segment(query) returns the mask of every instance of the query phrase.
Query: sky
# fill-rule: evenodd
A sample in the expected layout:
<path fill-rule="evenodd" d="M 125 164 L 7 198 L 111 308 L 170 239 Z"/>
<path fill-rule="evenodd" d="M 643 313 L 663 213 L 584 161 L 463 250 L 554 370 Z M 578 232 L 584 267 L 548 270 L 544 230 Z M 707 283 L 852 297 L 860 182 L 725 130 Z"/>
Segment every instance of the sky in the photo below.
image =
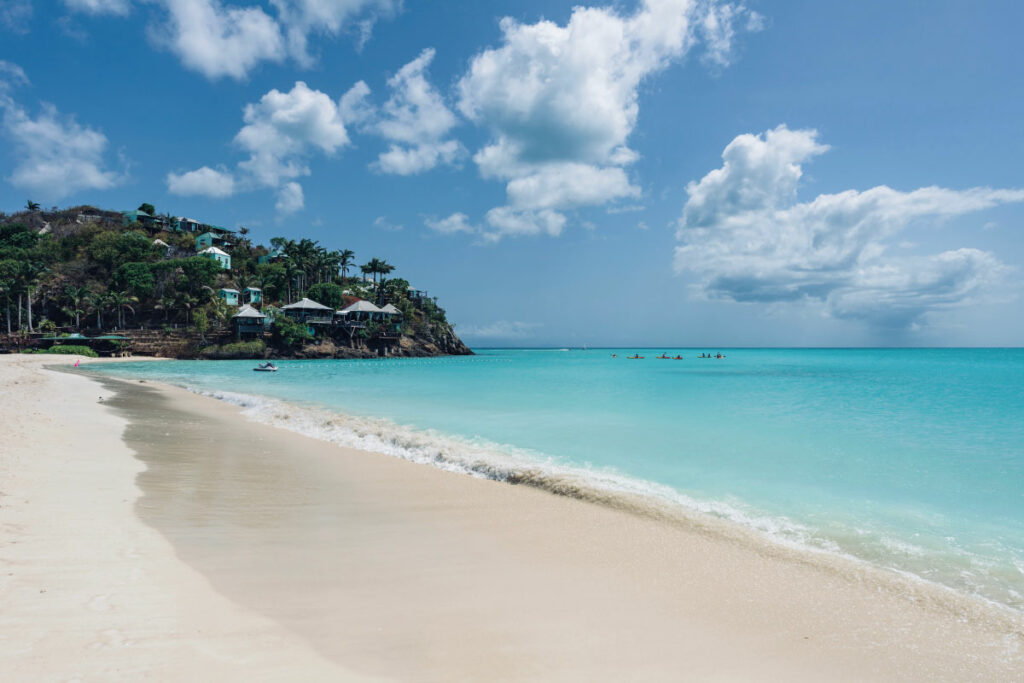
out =
<path fill-rule="evenodd" d="M 146 201 L 167 212 L 230 227 L 247 226 L 256 240 L 309 237 L 332 249 L 354 249 L 359 262 L 385 257 L 411 283 L 437 297 L 465 341 L 476 346 L 1024 346 L 1024 79 L 1023 5 L 1015 2 L 880 2 L 637 0 L 586 5 L 547 0 L 268 0 L 0 0 L 0 210 L 14 212 L 31 199 L 47 206 L 84 204 L 128 211 Z"/>

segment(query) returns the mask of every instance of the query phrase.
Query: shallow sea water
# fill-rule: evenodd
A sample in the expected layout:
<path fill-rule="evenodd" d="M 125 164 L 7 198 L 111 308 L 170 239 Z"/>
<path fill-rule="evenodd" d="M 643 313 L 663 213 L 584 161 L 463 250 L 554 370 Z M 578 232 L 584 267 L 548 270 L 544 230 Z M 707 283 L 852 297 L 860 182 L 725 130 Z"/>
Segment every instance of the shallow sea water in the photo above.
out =
<path fill-rule="evenodd" d="M 598 489 L 623 492 L 732 520 L 784 542 L 847 555 L 924 578 L 1020 610 L 1024 609 L 1024 349 L 729 349 L 724 359 L 699 359 L 700 349 L 642 349 L 643 360 L 626 359 L 636 350 L 482 350 L 476 356 L 368 361 L 280 361 L 278 373 L 255 373 L 253 361 L 131 363 L 91 366 L 104 374 L 164 381 L 243 405 L 248 418 L 277 424 L 338 443 L 374 450 L 458 471 L 501 479 L 570 479 Z M 656 359 L 664 351 L 683 360 Z"/>

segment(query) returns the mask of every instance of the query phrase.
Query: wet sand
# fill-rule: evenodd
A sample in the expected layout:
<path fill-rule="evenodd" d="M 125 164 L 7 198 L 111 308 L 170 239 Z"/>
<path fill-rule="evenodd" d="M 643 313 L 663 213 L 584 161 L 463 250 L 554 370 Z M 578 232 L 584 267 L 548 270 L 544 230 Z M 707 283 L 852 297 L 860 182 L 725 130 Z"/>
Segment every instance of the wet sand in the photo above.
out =
<path fill-rule="evenodd" d="M 22 508 L 17 531 L 4 526 L 5 541 L 26 542 L 47 516 L 57 526 L 68 515 L 81 539 L 120 547 L 125 532 L 147 537 L 147 561 L 165 568 L 147 603 L 130 597 L 141 588 L 118 581 L 126 612 L 105 616 L 160 624 L 180 610 L 204 635 L 186 638 L 155 632 L 147 648 L 116 646 L 106 660 L 165 681 L 181 677 L 160 655 L 197 653 L 193 666 L 201 678 L 282 680 L 353 677 L 422 681 L 487 680 L 1019 680 L 1024 666 L 1024 630 L 1017 619 L 924 588 L 909 590 L 893 577 L 845 564 L 811 561 L 717 531 L 714 525 L 662 521 L 533 489 L 454 474 L 376 454 L 351 450 L 245 420 L 232 405 L 150 383 L 103 380 L 108 402 L 66 402 L 77 429 L 90 420 L 107 419 L 93 437 L 63 443 L 80 462 L 105 456 L 110 491 L 74 480 L 36 484 L 75 498 Z M 1 596 L 20 595 L 14 609 L 0 614 L 0 669 L 43 667 L 44 639 L 7 638 L 40 618 L 24 574 L 14 593 L 6 585 Z M 45 576 L 59 566 L 96 564 L 44 539 L 33 539 L 39 554 L 23 556 L 26 575 Z M 53 427 L 70 418 L 52 407 L 52 392 L 94 381 L 31 369 L 47 379 L 37 406 Z M 5 495 L 24 488 L 5 474 L 28 469 L 44 478 L 67 463 L 67 456 L 32 459 L 25 456 L 3 464 Z M 218 669 L 203 653 L 229 643 L 250 655 Z M 53 622 L 78 630 L 81 617 L 65 596 Z M 210 627 L 228 614 L 249 626 L 236 632 Z M 0 378 L 7 398 L 19 392 L 0 358 Z M 109 521 L 93 523 L 79 512 L 109 507 Z M 133 562 L 118 551 L 103 562 L 108 571 Z M 38 423 L 25 419 L 15 440 L 35 435 Z M 83 668 L 97 654 L 81 650 Z"/>

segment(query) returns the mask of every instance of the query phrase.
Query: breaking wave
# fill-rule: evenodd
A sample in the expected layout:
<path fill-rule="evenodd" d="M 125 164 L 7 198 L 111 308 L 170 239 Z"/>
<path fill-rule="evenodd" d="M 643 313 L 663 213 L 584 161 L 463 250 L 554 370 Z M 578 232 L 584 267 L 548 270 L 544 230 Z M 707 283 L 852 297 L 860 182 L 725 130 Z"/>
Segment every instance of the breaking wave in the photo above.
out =
<path fill-rule="evenodd" d="M 522 448 L 401 425 L 389 419 L 347 415 L 323 408 L 302 406 L 268 397 L 189 386 L 190 391 L 238 406 L 246 418 L 349 448 L 379 453 L 461 474 L 540 489 L 555 494 L 664 521 L 684 524 L 694 531 L 739 542 L 765 555 L 784 557 L 845 574 L 854 574 L 857 580 L 877 582 L 879 589 L 912 595 L 914 600 L 924 600 L 965 617 L 991 618 L 990 609 L 994 606 L 1005 617 L 1017 622 L 1021 614 L 1020 594 L 1013 590 L 997 595 L 971 582 L 948 581 L 917 570 L 916 563 L 899 562 L 900 556 L 927 561 L 930 551 L 885 537 L 863 544 L 840 543 L 788 518 L 764 515 L 733 502 L 695 499 L 665 485 L 630 477 L 610 469 L 569 465 L 550 455 Z"/>

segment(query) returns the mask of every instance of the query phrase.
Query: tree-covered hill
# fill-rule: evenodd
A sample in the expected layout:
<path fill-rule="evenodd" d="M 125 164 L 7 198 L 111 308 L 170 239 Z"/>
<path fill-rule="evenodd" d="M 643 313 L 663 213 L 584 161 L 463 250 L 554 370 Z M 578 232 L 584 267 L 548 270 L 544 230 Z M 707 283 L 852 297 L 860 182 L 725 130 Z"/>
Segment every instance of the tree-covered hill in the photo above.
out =
<path fill-rule="evenodd" d="M 283 356 L 355 356 L 376 354 L 386 341 L 390 352 L 411 355 L 470 352 L 458 339 L 437 302 L 393 275 L 395 267 L 377 256 L 359 265 L 352 250 L 331 250 L 310 239 L 273 238 L 268 246 L 253 243 L 244 227 L 236 232 L 162 214 L 146 203 L 134 212 L 105 211 L 87 205 L 46 211 L 30 202 L 24 211 L 0 217 L 0 334 L 6 332 L 6 345 L 24 346 L 40 335 L 141 330 L 191 334 L 199 340 L 178 354 L 216 357 L 218 350 L 232 343 L 232 319 L 242 302 L 230 300 L 230 292 L 256 288 L 262 293 L 253 304 L 273 320 L 263 340 L 246 353 Z M 397 331 L 370 323 L 345 339 L 295 323 L 280 314 L 280 308 L 305 296 L 337 310 L 361 299 L 382 307 L 390 303 L 401 312 Z"/>

